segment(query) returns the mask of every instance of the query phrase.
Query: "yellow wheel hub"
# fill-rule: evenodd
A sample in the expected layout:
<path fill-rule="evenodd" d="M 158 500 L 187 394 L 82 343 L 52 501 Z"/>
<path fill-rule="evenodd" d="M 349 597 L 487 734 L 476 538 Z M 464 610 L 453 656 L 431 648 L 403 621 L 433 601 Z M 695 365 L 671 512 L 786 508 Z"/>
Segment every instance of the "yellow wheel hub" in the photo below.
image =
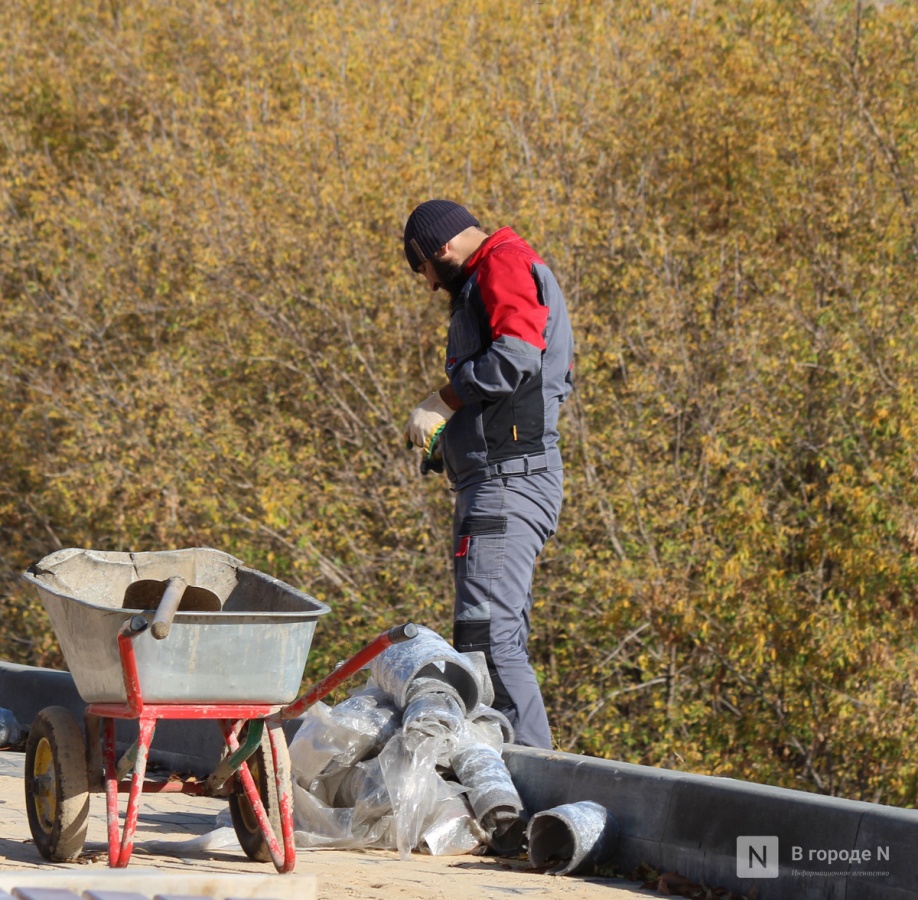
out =
<path fill-rule="evenodd" d="M 57 818 L 57 789 L 52 747 L 46 738 L 42 738 L 37 746 L 33 766 L 34 788 L 32 796 L 40 826 L 45 833 L 50 834 Z"/>

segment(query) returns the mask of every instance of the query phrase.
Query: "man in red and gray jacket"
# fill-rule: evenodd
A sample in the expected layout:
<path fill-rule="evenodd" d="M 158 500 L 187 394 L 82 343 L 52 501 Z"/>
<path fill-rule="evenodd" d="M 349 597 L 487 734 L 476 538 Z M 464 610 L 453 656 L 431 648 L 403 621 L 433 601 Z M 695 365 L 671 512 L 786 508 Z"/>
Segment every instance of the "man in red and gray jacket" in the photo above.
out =
<path fill-rule="evenodd" d="M 456 496 L 453 533 L 455 591 L 454 644 L 459 651 L 484 651 L 495 688 L 495 707 L 508 715 L 520 744 L 551 749 L 551 737 L 545 709 L 527 651 L 534 565 L 548 538 L 556 531 L 563 495 L 562 459 L 558 447 L 558 409 L 572 389 L 573 340 L 564 297 L 551 271 L 532 248 L 507 226 L 488 235 L 465 207 L 447 200 L 430 200 L 414 209 L 404 229 L 404 248 L 411 269 L 424 275 L 431 290 L 445 289 L 451 299 L 445 370 L 448 380 L 410 413 L 407 435 L 428 462 L 439 454 Z"/>

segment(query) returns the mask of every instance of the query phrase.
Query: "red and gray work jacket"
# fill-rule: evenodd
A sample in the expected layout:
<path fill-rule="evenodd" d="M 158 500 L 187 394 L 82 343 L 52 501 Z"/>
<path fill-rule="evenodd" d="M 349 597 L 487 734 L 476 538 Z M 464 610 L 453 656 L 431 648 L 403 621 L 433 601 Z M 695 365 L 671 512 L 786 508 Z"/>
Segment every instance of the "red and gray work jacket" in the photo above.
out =
<path fill-rule="evenodd" d="M 465 265 L 469 277 L 454 305 L 448 332 L 446 374 L 464 406 L 452 415 L 440 439 L 446 472 L 455 490 L 494 477 L 522 475 L 563 468 L 558 447 L 558 409 L 572 389 L 574 343 L 564 297 L 552 273 L 532 248 L 507 226 L 491 234 Z"/>

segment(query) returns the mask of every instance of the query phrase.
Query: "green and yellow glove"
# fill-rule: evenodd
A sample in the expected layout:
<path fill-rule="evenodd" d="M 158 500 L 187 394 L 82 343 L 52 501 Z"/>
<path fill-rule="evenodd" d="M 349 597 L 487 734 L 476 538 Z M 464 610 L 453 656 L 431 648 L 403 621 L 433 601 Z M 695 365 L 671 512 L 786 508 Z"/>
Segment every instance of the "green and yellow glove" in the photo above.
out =
<path fill-rule="evenodd" d="M 433 436 L 430 446 L 430 451 L 423 454 L 420 468 L 421 474 L 425 476 L 431 472 L 440 473 L 444 472 L 444 465 L 439 440 L 445 426 L 445 422 L 437 430 Z"/>
<path fill-rule="evenodd" d="M 440 436 L 453 411 L 441 398 L 439 392 L 434 392 L 413 410 L 407 423 L 406 434 L 408 448 L 415 446 L 421 450 L 422 456 L 421 470 L 423 475 L 431 471 L 443 471 L 442 459 L 438 445 Z"/>

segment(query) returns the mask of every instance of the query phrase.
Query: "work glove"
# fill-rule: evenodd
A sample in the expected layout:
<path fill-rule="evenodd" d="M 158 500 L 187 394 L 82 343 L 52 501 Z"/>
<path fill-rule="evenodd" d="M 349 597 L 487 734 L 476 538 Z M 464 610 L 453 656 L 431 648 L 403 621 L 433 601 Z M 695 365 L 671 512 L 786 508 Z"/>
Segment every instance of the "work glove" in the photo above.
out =
<path fill-rule="evenodd" d="M 433 437 L 429 453 L 425 454 L 422 458 L 420 469 L 421 474 L 425 476 L 431 472 L 440 473 L 444 472 L 444 464 L 441 450 L 439 440 L 446 423 L 438 428 Z"/>
<path fill-rule="evenodd" d="M 443 428 L 453 414 L 453 410 L 444 402 L 437 390 L 412 411 L 409 417 L 406 429 L 406 434 L 409 447 L 414 446 L 420 448 L 425 459 L 431 459 L 438 438 Z"/>

